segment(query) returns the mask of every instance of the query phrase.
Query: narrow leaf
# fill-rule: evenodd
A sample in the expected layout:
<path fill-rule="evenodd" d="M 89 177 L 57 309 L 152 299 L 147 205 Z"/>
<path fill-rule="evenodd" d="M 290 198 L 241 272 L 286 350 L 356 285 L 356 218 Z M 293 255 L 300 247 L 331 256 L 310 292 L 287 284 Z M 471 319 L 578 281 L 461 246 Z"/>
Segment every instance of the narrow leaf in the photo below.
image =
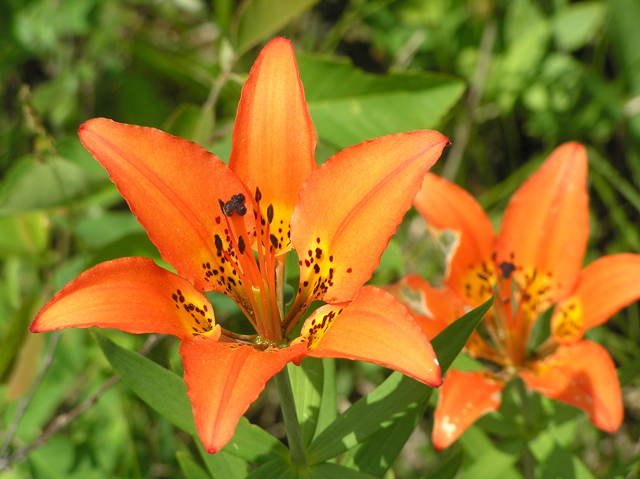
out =
<path fill-rule="evenodd" d="M 416 407 L 430 395 L 432 388 L 405 376 L 395 371 L 375 390 L 354 404 L 316 438 L 308 449 L 309 460 L 313 464 L 321 463 L 346 451 L 360 444 L 383 427 L 388 427 L 393 421 L 402 417 L 412 408 Z M 462 349 L 470 336 L 492 304 L 493 298 L 453 323 L 431 341 L 437 355 L 442 372 L 445 372 Z"/>
<path fill-rule="evenodd" d="M 296 366 L 292 363 L 288 363 L 288 368 L 298 417 L 305 446 L 309 445 L 315 434 L 323 391 L 324 379 L 323 363 L 321 359 L 315 358 L 306 358 L 301 362 L 300 366 Z"/>
<path fill-rule="evenodd" d="M 345 455 L 342 462 L 343 465 L 372 475 L 376 477 L 383 477 L 396 459 L 426 410 L 427 400 L 408 411 L 408 413 L 394 422 L 388 427 L 382 428 L 364 442 L 349 450 Z"/>

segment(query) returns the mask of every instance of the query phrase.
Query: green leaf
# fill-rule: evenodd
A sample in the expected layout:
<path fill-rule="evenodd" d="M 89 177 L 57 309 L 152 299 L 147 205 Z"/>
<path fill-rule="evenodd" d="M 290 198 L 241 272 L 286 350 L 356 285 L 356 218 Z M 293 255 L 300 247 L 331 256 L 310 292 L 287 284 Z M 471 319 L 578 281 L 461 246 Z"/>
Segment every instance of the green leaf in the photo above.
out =
<path fill-rule="evenodd" d="M 110 364 L 119 375 L 125 384 L 131 388 L 142 400 L 180 429 L 192 435 L 196 435 L 195 425 L 192 413 L 191 405 L 186 392 L 186 385 L 180 377 L 150 360 L 134 352 L 119 346 L 100 332 L 93 331 L 94 336 Z"/>
<path fill-rule="evenodd" d="M 395 421 L 389 426 L 381 429 L 362 443 L 346 452 L 342 461 L 343 465 L 372 475 L 376 477 L 383 477 L 396 459 L 426 410 L 427 400 L 411 409 L 406 415 Z"/>
<path fill-rule="evenodd" d="M 562 50 L 571 51 L 581 48 L 595 36 L 605 21 L 607 11 L 606 6 L 603 2 L 591 1 L 569 4 L 560 10 L 553 20 L 554 37 L 557 44 Z"/>
<path fill-rule="evenodd" d="M 213 110 L 204 111 L 200 106 L 192 104 L 180 104 L 167 119 L 163 125 L 163 131 L 182 138 L 192 141 L 200 145 L 205 145 L 208 143 L 214 127 L 214 119 Z"/>
<path fill-rule="evenodd" d="M 335 360 L 332 358 L 322 358 L 324 382 L 322 388 L 322 394 L 315 433 L 313 440 L 330 424 L 336 419 L 337 415 L 336 379 L 335 376 Z"/>
<path fill-rule="evenodd" d="M 104 177 L 84 170 L 69 160 L 56 156 L 51 156 L 42 161 L 30 156 L 21 159 L 11 170 L 0 186 L 0 216 L 51 208 L 67 204 L 72 201 L 93 191 L 98 184 L 104 183 Z"/>
<path fill-rule="evenodd" d="M 315 464 L 323 462 L 352 448 L 366 440 L 381 428 L 387 427 L 427 399 L 433 389 L 398 372 L 394 372 L 375 390 L 355 403 L 316 438 L 308 449 L 310 463 Z M 431 343 L 437 355 L 442 372 L 445 372 L 462 349 L 477 326 L 493 303 L 493 298 L 453 323 L 444 330 Z"/>
<path fill-rule="evenodd" d="M 341 465 L 330 463 L 324 463 L 311 466 L 308 470 L 300 471 L 299 476 L 300 479 L 373 479 L 375 476 L 348 468 Z"/>
<path fill-rule="evenodd" d="M 202 444 L 198 441 L 198 448 L 202 458 L 209 472 L 214 479 L 244 479 L 249 473 L 250 469 L 247 461 L 222 450 L 214 454 L 207 453 Z"/>
<path fill-rule="evenodd" d="M 49 224 L 46 214 L 39 212 L 35 212 L 18 216 L 0 217 L 0 257 L 4 257 L 10 255 L 36 255 L 40 254 L 46 250 L 47 246 L 49 228 Z"/>
<path fill-rule="evenodd" d="M 313 358 L 305 358 L 298 367 L 291 363 L 287 365 L 288 370 L 295 402 L 296 410 L 302 434 L 304 445 L 308 446 L 314 437 L 323 394 L 324 378 L 323 364 L 321 359 Z"/>
<path fill-rule="evenodd" d="M 97 330 L 93 333 L 107 359 L 126 385 L 147 404 L 172 423 L 189 434 L 197 436 L 190 402 L 186 392 L 186 384 L 179 376 L 155 363 L 149 359 L 119 346 Z M 263 463 L 274 457 L 288 457 L 288 450 L 281 442 L 260 428 L 250 424 L 246 418 L 241 417 L 233 437 L 223 450 L 231 454 L 255 463 Z"/>
<path fill-rule="evenodd" d="M 2 380 L 11 367 L 16 356 L 22 345 L 30 323 L 34 315 L 34 307 L 37 302 L 33 299 L 24 303 L 18 310 L 13 313 L 8 326 L 4 329 L 4 333 L 0 337 L 0 381 Z"/>
<path fill-rule="evenodd" d="M 248 475 L 246 479 L 298 479 L 298 472 L 288 461 L 283 458 L 277 458 L 265 463 Z"/>
<path fill-rule="evenodd" d="M 236 48 L 239 54 L 243 53 L 260 42 L 273 35 L 320 0 L 245 0 L 242 5 L 237 11 L 235 21 L 235 40 Z"/>
<path fill-rule="evenodd" d="M 189 454 L 179 451 L 176 454 L 176 458 L 179 464 L 182 471 L 187 479 L 210 479 L 210 476 L 193 460 Z"/>
<path fill-rule="evenodd" d="M 370 139 L 389 134 L 420 129 L 433 129 L 439 125 L 443 117 L 458 101 L 465 89 L 464 83 L 456 78 L 427 73 L 393 73 L 383 76 L 366 73 L 356 68 L 347 61 L 334 60 L 330 58 L 300 54 L 297 58 L 301 78 L 305 89 L 305 95 L 316 131 L 322 139 L 342 148 Z"/>
<path fill-rule="evenodd" d="M 459 440 L 472 460 L 457 477 L 457 479 L 493 479 L 497 477 L 503 478 L 512 477 L 513 466 L 518 460 L 521 454 L 523 443 L 518 442 L 513 450 L 502 450 L 495 446 L 483 431 L 478 426 L 471 426 L 460 438 Z"/>
<path fill-rule="evenodd" d="M 464 449 L 458 449 L 454 454 L 445 461 L 438 464 L 436 468 L 431 471 L 424 479 L 453 479 L 456 475 L 462 464 L 464 457 Z"/>

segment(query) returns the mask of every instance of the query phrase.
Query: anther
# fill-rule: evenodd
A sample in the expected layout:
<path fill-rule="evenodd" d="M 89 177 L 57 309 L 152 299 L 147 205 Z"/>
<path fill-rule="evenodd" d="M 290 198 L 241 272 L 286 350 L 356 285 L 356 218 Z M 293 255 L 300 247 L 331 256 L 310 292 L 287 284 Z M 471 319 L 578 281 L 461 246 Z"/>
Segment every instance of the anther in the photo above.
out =
<path fill-rule="evenodd" d="M 238 239 L 238 247 L 240 254 L 243 254 L 245 250 L 245 244 L 244 240 L 242 236 L 241 235 Z"/>
<path fill-rule="evenodd" d="M 274 249 L 276 249 L 278 246 L 278 240 L 276 236 L 272 234 L 270 236 L 270 241 Z"/>
<path fill-rule="evenodd" d="M 255 198 L 256 203 L 259 203 L 261 201 L 262 197 L 262 195 L 258 187 L 256 187 Z"/>
<path fill-rule="evenodd" d="M 244 206 L 245 197 L 242 193 L 232 196 L 231 200 L 223 204 L 222 207 L 223 212 L 227 217 L 231 217 L 234 212 L 240 216 L 244 216 L 247 211 L 245 204 Z"/>
<path fill-rule="evenodd" d="M 274 209 L 272 204 L 270 204 L 267 209 L 267 215 L 268 223 L 271 224 L 273 220 L 274 216 Z"/>

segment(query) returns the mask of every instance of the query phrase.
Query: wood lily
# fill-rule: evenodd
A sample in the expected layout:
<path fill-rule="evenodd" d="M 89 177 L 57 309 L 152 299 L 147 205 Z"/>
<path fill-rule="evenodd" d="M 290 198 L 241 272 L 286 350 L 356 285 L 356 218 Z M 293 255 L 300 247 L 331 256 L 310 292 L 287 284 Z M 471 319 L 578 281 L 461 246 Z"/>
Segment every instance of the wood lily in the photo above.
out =
<path fill-rule="evenodd" d="M 219 451 L 232 436 L 238 420 L 263 389 L 267 380 L 292 361 L 298 363 L 306 356 L 360 359 L 388 366 L 436 387 L 441 383 L 439 366 L 430 344 L 404 306 L 383 290 L 365 286 L 388 242 L 419 188 L 424 175 L 449 141 L 436 131 L 418 131 L 379 138 L 344 150 L 317 168 L 314 158 L 316 140 L 291 44 L 279 37 L 263 48 L 244 86 L 233 133 L 229 166 L 198 145 L 150 128 L 120 124 L 106 119 L 93 119 L 80 127 L 79 134 L 84 145 L 104 167 L 164 258 L 179 274 L 174 274 L 143 258 L 124 258 L 96 265 L 66 286 L 40 312 L 31 327 L 33 333 L 71 327 L 111 327 L 134 333 L 164 333 L 178 336 L 188 390 L 200 439 L 209 452 Z M 256 335 L 242 335 L 223 329 L 215 320 L 213 306 L 202 292 L 219 291 L 233 298 L 256 330 Z M 293 249 L 299 258 L 300 282 L 297 295 L 286 315 L 284 309 L 284 257 Z M 327 302 L 306 320 L 298 337 L 289 337 L 311 302 L 316 300 Z"/>
<path fill-rule="evenodd" d="M 435 288 L 418 276 L 408 276 L 393 287 L 394 294 L 413 308 L 415 318 L 430 339 L 467 309 L 477 306 L 494 295 L 494 306 L 465 348 L 469 354 L 495 364 L 497 368 L 469 372 L 451 371 L 444 381 L 435 415 L 433 442 L 437 450 L 449 446 L 481 415 L 499 408 L 503 389 L 507 381 L 519 375 L 529 389 L 584 410 L 593 424 L 610 433 L 621 425 L 623 410 L 619 382 L 612 359 L 603 347 L 583 338 L 584 331 L 604 322 L 617 311 L 640 297 L 640 255 L 620 254 L 602 257 L 581 270 L 589 233 L 586 150 L 578 143 L 567 143 L 557 148 L 535 174 L 526 181 L 512 197 L 507 207 L 497 237 L 487 215 L 471 195 L 459 187 L 433 174 L 427 174 L 413 204 L 434 231 L 452 230 L 456 237 L 454 250 L 448 259 L 444 289 Z M 541 314 L 553 306 L 550 337 L 533 351 L 528 350 L 532 330 Z"/>

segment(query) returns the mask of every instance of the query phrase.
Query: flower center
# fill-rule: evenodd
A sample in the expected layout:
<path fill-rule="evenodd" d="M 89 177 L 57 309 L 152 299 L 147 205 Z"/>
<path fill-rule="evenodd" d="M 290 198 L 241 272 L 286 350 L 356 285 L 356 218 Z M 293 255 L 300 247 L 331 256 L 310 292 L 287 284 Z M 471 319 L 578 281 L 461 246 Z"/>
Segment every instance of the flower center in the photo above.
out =
<path fill-rule="evenodd" d="M 256 187 L 254 215 L 255 223 L 259 228 L 248 225 L 245 216 L 248 211 L 244 194 L 233 195 L 229 201 L 218 200 L 222 215 L 220 219 L 225 222 L 224 237 L 216 234 L 214 239 L 217 256 L 220 262 L 219 266 L 212 269 L 208 263 L 203 265 L 206 276 L 217 283 L 225 293 L 233 298 L 257 331 L 258 335 L 257 342 L 279 343 L 283 340 L 281 309 L 282 298 L 278 298 L 277 281 L 284 278 L 275 273 L 279 261 L 276 257 L 276 249 L 280 243 L 275 235 L 271 233 L 271 225 L 274 215 L 273 205 L 267 207 L 267 218 L 262 218 L 260 204 L 262 197 L 260 190 Z M 231 335 L 233 339 L 239 335 Z"/>
<path fill-rule="evenodd" d="M 551 272 L 542 273 L 533 268 L 524 267 L 516 262 L 513 253 L 510 260 L 495 264 L 483 263 L 470 267 L 463 283 L 467 300 L 472 304 L 477 305 L 487 300 L 492 295 L 496 296 L 493 307 L 484 320 L 484 325 L 491 344 L 487 343 L 479 336 L 469 343 L 467 347 L 474 356 L 481 357 L 506 367 L 523 365 L 526 359 L 526 349 L 532 329 L 539 315 L 551 306 L 555 299 L 555 287 Z"/>

